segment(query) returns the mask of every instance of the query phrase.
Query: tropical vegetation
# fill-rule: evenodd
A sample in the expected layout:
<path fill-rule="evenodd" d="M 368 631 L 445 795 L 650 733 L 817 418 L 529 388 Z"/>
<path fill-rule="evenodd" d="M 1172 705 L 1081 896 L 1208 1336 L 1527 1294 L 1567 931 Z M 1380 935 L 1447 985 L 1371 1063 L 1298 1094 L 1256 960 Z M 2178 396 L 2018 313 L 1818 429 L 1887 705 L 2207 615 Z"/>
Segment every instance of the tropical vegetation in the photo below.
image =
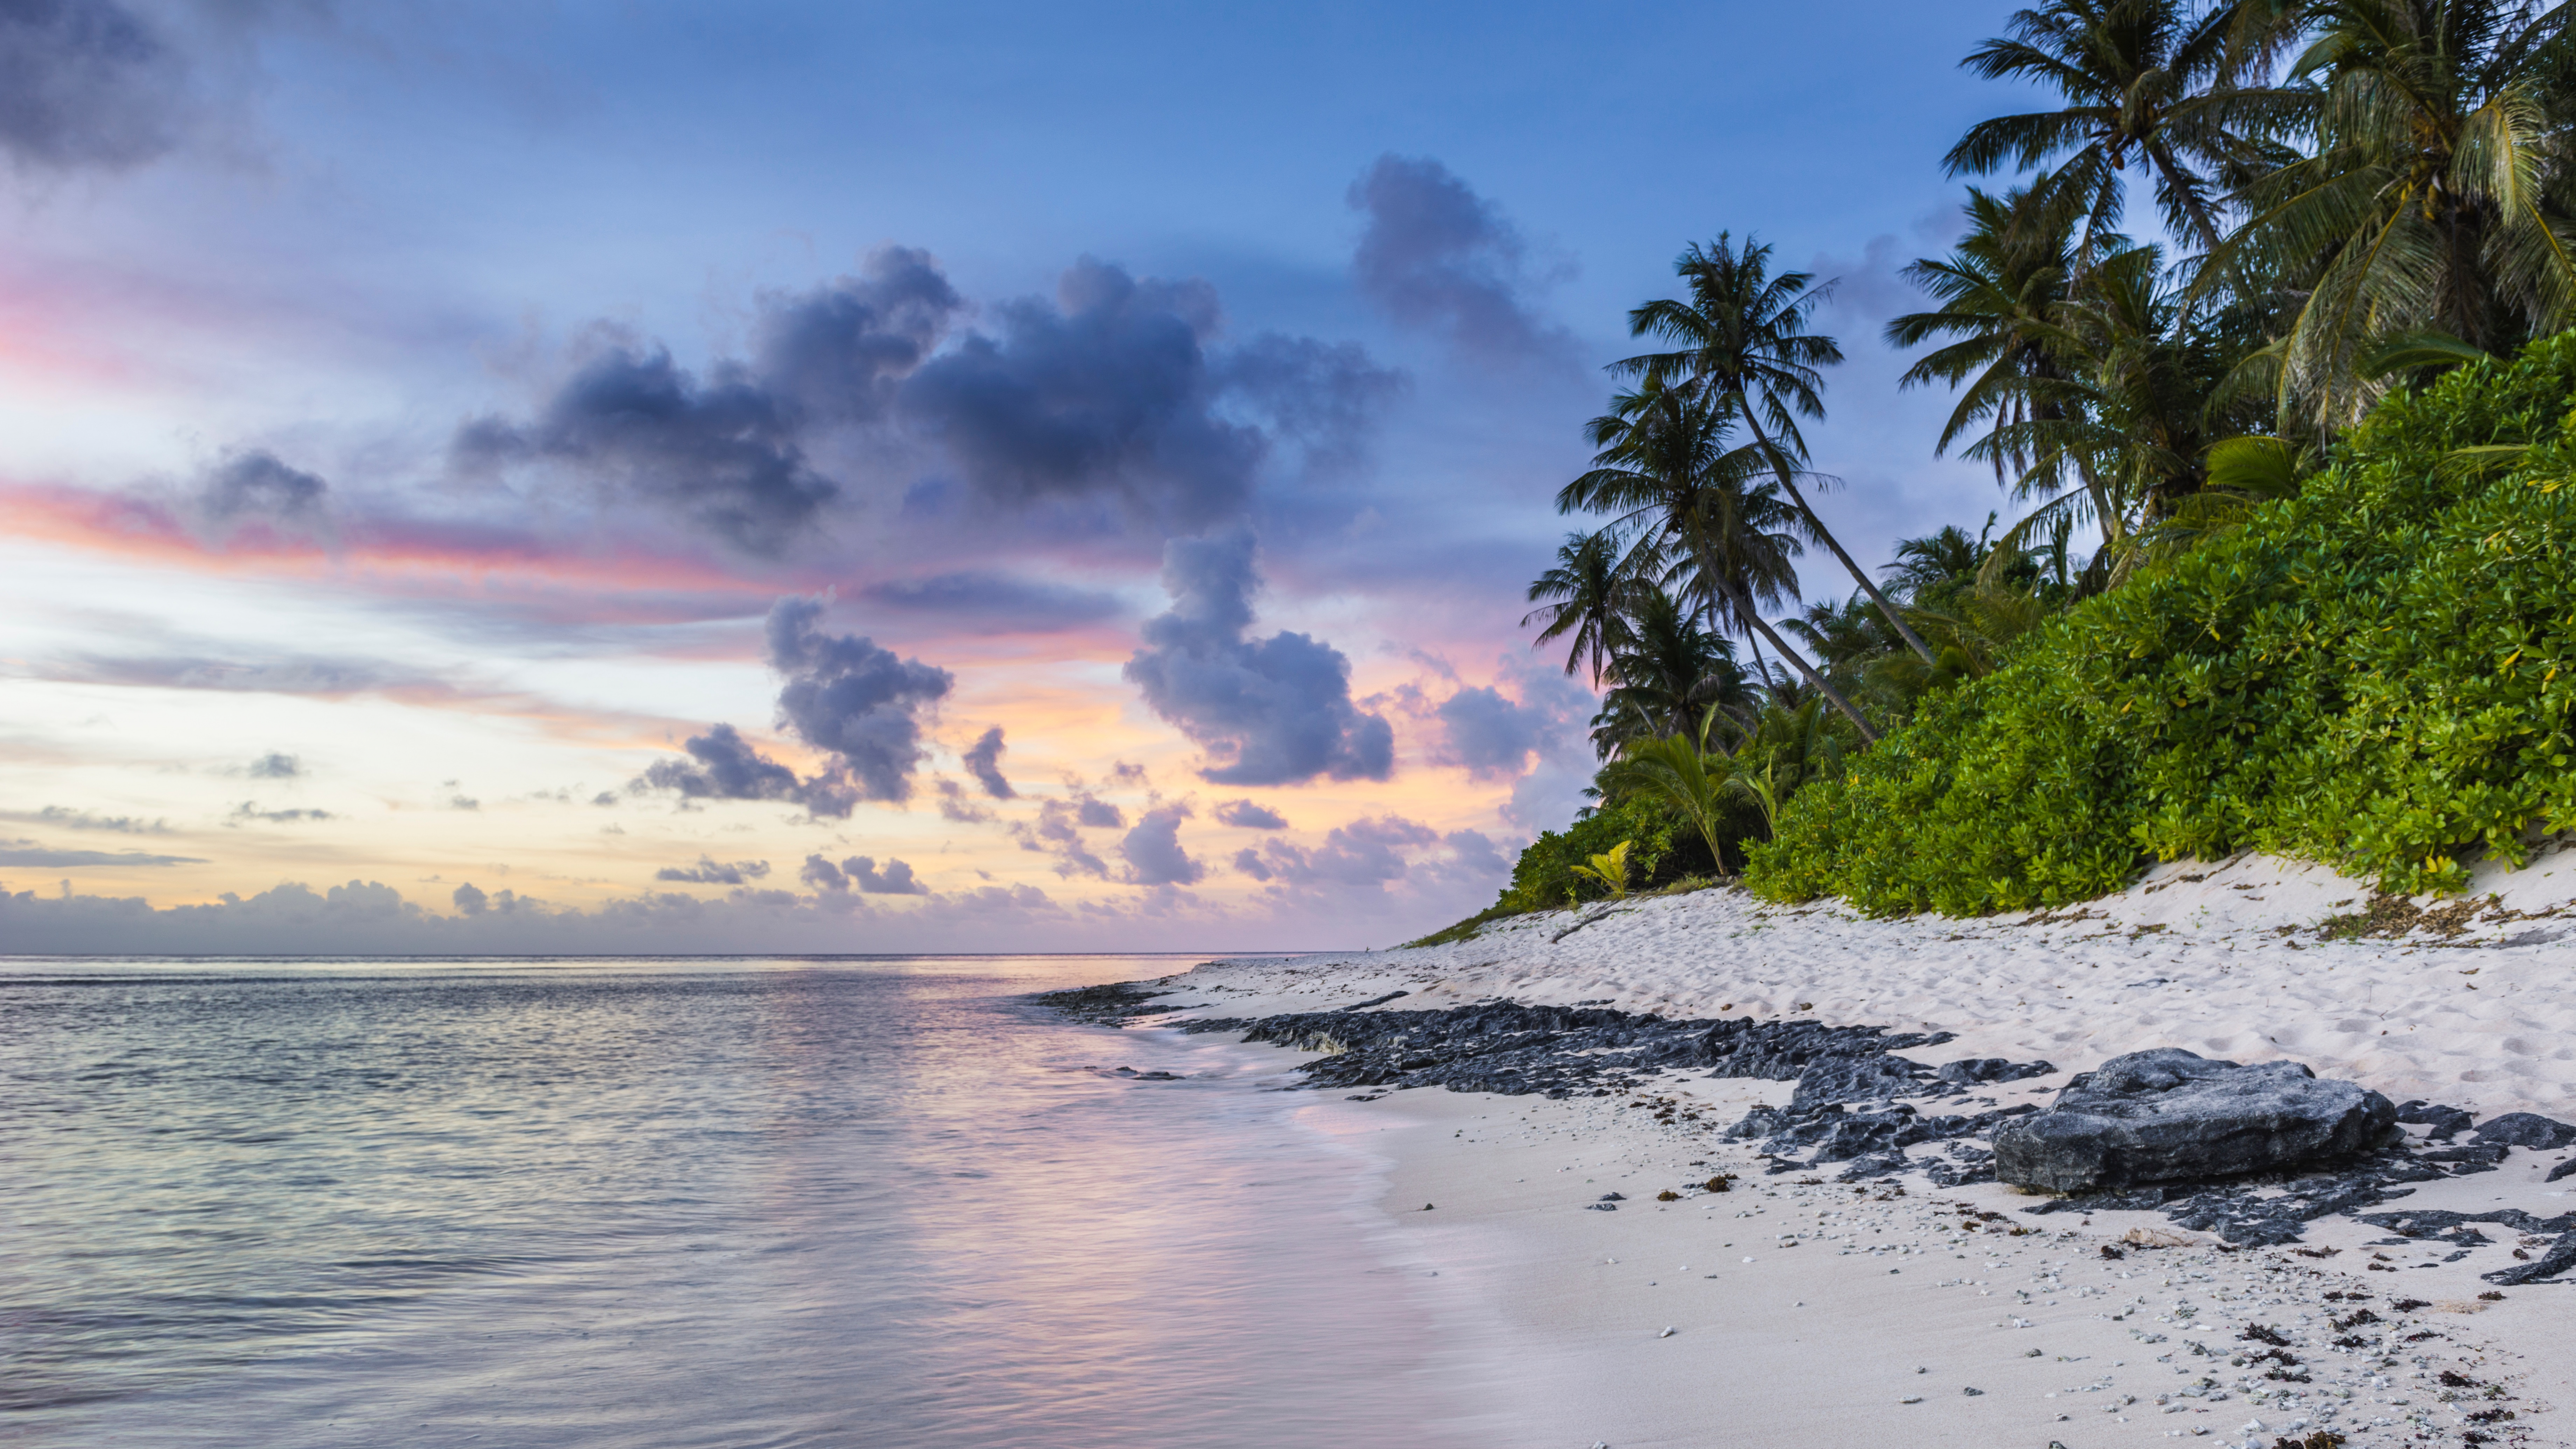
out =
<path fill-rule="evenodd" d="M 1844 541 L 1856 523 L 1810 445 L 1842 347 L 1816 327 L 1834 280 L 1783 267 L 1754 233 L 1723 230 L 1679 253 L 1673 292 L 1629 312 L 1642 351 L 1611 366 L 1618 389 L 1585 431 L 1594 460 L 1556 499 L 1580 524 L 1527 593 L 1536 641 L 1599 691 L 1591 806 L 1529 847 L 1490 917 L 1736 875 L 1776 899 L 1840 895 L 1871 911 L 1979 912 L 2066 903 L 2120 888 L 2147 860 L 2260 847 L 2327 861 L 2405 891 L 2458 888 L 2477 854 L 2517 858 L 2537 833 L 2576 828 L 2576 570 L 2570 513 L 2576 325 L 2576 44 L 2561 6 L 2496 0 L 2042 0 L 1963 59 L 1973 73 L 2049 93 L 2048 105 L 1971 125 L 1945 159 L 1965 188 L 1957 243 L 1904 269 L 1925 300 L 1884 331 L 1911 359 L 1900 386 L 1948 390 L 1953 406 L 1926 453 L 1974 460 L 1999 486 L 1996 513 L 1897 542 L 1886 565 L 1865 569 Z M 1802 599 L 1798 566 L 1809 557 L 1850 581 L 1848 598 Z"/>

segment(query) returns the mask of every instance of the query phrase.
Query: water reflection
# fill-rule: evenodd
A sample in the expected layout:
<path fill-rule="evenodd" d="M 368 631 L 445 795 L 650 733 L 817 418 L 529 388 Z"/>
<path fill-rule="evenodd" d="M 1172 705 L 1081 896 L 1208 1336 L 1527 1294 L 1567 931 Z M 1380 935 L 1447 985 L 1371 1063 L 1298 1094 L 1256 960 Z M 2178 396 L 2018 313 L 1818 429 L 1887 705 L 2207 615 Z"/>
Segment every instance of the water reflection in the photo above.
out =
<path fill-rule="evenodd" d="M 123 963 L 23 963 L 0 979 L 0 1159 L 12 1164 L 0 1264 L 0 1425 L 35 1442 L 169 1444 L 843 1445 L 1272 1445 L 1323 1437 L 1438 1445 L 1414 1307 L 1378 1272 L 1352 1211 L 1370 1164 L 1288 1122 L 1296 1098 L 1256 1089 L 1277 1058 L 1207 1041 L 1067 1027 L 1013 1004 L 1031 988 L 1166 973 L 1184 961 L 1027 958 L 825 962 Z M 1150 1087 L 1078 1069 L 1121 1063 L 1187 1076 Z"/>

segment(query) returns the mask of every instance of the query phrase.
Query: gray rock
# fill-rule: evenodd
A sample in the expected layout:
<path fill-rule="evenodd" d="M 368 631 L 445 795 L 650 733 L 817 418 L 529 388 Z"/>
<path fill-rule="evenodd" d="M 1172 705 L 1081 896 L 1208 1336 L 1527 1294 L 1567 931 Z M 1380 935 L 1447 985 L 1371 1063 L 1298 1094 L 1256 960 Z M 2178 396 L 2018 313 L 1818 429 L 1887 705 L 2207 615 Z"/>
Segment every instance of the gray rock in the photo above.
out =
<path fill-rule="evenodd" d="M 2506 1146 L 2537 1150 L 2554 1150 L 2576 1144 L 2576 1126 L 2528 1112 L 2514 1112 L 2491 1118 L 2478 1125 L 2470 1134 L 2477 1142 L 2491 1147 Z"/>
<path fill-rule="evenodd" d="M 2320 1080 L 2303 1064 L 2281 1061 L 2246 1066 L 2165 1047 L 2115 1058 L 2095 1071 L 2074 1077 L 2047 1111 L 2003 1123 L 1993 1133 L 1997 1175 L 2005 1183 L 2066 1193 L 2092 1193 L 2144 1184 L 2201 1181 L 2289 1169 L 2356 1155 L 2381 1146 L 2396 1134 L 2396 1108 L 2385 1096 L 2348 1082 Z"/>
<path fill-rule="evenodd" d="M 2507 1287 L 2554 1277 L 2576 1267 L 2576 1230 L 2563 1233 L 2537 1260 L 2506 1269 L 2481 1274 L 2486 1281 Z"/>

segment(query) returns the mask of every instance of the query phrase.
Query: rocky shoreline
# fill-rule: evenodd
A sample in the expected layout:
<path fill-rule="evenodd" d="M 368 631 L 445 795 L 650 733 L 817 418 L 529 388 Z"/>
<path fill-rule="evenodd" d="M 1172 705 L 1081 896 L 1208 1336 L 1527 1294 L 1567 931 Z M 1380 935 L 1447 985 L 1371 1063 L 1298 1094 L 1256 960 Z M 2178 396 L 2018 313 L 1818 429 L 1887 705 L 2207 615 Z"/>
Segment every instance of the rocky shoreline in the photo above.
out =
<path fill-rule="evenodd" d="M 1163 1018 L 1198 1006 L 1173 1002 L 1187 992 L 1130 983 L 1043 995 L 1039 1003 L 1069 1018 L 1119 1027 L 1150 1019 L 1190 1033 L 1217 1033 L 1320 1055 L 1295 1067 L 1309 1090 L 1345 1091 L 1358 1101 L 1416 1087 L 1561 1099 L 1631 1094 L 1659 1073 L 1795 1082 L 1786 1105 L 1757 1105 L 1733 1124 L 1708 1124 L 1723 1140 L 1755 1143 L 1770 1175 L 1835 1171 L 1835 1182 L 1861 1182 L 1915 1169 L 1939 1189 L 1996 1180 L 1993 1140 L 1996 1129 L 2044 1110 L 2036 1103 L 2001 1104 L 1987 1089 L 2055 1073 L 2052 1063 L 1968 1057 L 1933 1067 L 1897 1053 L 1945 1045 L 1953 1034 L 1746 1017 L 1673 1019 L 1591 1005 L 1529 1005 L 1501 999 L 1425 1011 L 1390 1006 L 1404 991 L 1327 1010 L 1249 1017 Z M 2409 1238 L 2454 1244 L 2453 1262 L 2494 1241 L 2476 1230 L 2480 1223 L 2553 1240 L 2537 1251 L 2515 1247 L 2516 1264 L 2481 1275 L 2502 1286 L 2550 1280 L 2576 1269 L 2576 1210 L 2546 1219 L 2518 1209 L 2365 1213 L 2412 1194 L 2415 1184 L 2497 1170 L 2510 1153 L 2576 1146 L 2576 1126 L 2521 1111 L 2479 1121 L 2463 1109 L 2413 1100 L 2395 1112 L 2397 1121 L 2429 1128 L 2423 1140 L 2386 1141 L 2290 1169 L 2045 1197 L 2019 1210 L 2027 1214 L 2156 1210 L 2176 1226 L 2241 1247 L 2298 1244 L 2310 1222 L 2340 1214 Z M 1907 1149 L 1938 1143 L 1942 1151 L 1910 1156 Z M 2576 1171 L 2572 1157 L 2549 1180 Z"/>

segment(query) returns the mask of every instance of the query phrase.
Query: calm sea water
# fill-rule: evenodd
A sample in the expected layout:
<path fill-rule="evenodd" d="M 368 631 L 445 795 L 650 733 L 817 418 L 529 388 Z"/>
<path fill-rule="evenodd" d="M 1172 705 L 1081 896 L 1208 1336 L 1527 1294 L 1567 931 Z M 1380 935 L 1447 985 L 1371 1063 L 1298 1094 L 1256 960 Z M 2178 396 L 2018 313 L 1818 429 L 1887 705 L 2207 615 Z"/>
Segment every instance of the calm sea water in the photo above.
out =
<path fill-rule="evenodd" d="M 1370 1162 L 1294 1121 L 1311 1095 L 1278 1092 L 1286 1055 L 1204 1039 L 1066 1025 L 1013 999 L 1034 989 L 1167 974 L 1184 960 L 1097 958 L 386 963 L 0 962 L 0 1441 L 53 1445 L 1236 1446 L 1445 1443 L 1404 1277 L 1370 1245 Z M 1084 1069 L 1124 1065 L 1189 1079 L 1138 1084 Z"/>

